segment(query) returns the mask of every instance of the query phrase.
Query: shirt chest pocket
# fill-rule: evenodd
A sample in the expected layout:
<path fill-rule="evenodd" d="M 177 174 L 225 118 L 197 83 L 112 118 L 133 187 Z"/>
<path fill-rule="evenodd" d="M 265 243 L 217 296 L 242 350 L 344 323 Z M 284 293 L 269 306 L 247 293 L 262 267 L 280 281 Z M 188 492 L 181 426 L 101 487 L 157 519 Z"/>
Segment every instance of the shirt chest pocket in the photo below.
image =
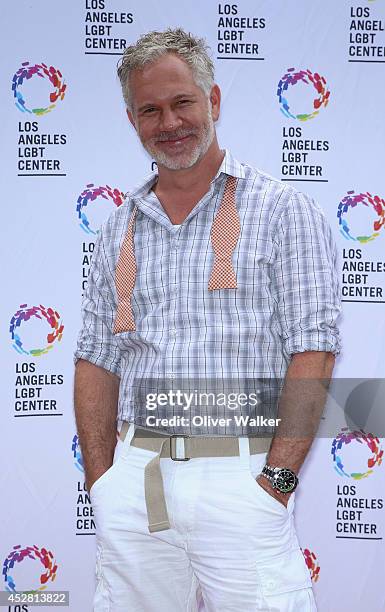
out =
<path fill-rule="evenodd" d="M 166 301 L 169 293 L 169 273 L 168 264 L 164 257 L 147 261 L 138 266 L 132 298 L 134 303 L 140 308 L 147 307 L 151 308 L 152 305 L 163 303 Z"/>
<path fill-rule="evenodd" d="M 143 330 L 143 322 L 146 321 L 145 326 L 147 328 L 150 321 L 152 327 L 159 324 L 158 317 L 168 296 L 167 283 L 166 279 L 167 269 L 162 268 L 160 261 L 158 266 L 139 266 L 135 276 L 135 282 L 132 292 L 129 288 L 129 278 L 127 278 L 127 284 L 126 291 L 121 291 L 115 318 L 113 331 L 116 340 L 121 347 L 125 347 L 130 344 L 134 333 L 139 330 Z M 125 281 L 123 272 L 119 280 L 121 288 Z"/>
<path fill-rule="evenodd" d="M 237 288 L 221 288 L 213 290 L 208 290 L 208 285 L 214 257 L 209 258 L 204 271 L 197 265 L 194 270 L 184 269 L 181 278 L 181 284 L 188 292 L 187 281 L 189 278 L 198 307 L 203 306 L 209 312 L 216 312 L 220 318 L 224 313 L 235 312 L 241 310 L 252 313 L 254 309 L 260 309 L 265 299 L 269 298 L 269 291 L 271 271 L 271 265 L 264 252 L 248 252 L 237 253 L 231 258 L 236 277 Z"/>

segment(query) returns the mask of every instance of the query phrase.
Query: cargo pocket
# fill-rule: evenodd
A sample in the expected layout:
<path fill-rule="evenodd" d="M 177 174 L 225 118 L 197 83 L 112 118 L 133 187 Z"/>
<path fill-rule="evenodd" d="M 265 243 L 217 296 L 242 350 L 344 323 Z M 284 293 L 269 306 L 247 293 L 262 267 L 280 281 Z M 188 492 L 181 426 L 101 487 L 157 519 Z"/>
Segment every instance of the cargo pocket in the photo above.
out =
<path fill-rule="evenodd" d="M 261 593 L 267 604 L 269 612 L 316 612 L 316 607 L 314 597 L 312 592 L 310 575 L 301 551 L 299 547 L 263 563 L 257 563 L 257 570 L 260 582 Z"/>
<path fill-rule="evenodd" d="M 107 586 L 104 579 L 102 564 L 103 552 L 101 544 L 97 542 L 96 559 L 95 573 L 96 583 L 96 587 L 93 604 L 93 612 L 110 612 L 110 600 Z"/>

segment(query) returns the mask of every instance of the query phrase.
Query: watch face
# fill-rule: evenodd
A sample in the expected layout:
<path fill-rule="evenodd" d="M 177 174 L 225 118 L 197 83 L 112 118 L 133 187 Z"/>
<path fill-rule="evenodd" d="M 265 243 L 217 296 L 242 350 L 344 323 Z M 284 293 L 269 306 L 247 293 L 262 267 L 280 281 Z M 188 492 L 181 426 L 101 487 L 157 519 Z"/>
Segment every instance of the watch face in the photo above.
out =
<path fill-rule="evenodd" d="M 283 493 L 289 493 L 293 491 L 296 487 L 298 483 L 298 479 L 295 473 L 289 469 L 283 467 L 278 473 L 275 478 L 275 485 L 278 490 Z"/>

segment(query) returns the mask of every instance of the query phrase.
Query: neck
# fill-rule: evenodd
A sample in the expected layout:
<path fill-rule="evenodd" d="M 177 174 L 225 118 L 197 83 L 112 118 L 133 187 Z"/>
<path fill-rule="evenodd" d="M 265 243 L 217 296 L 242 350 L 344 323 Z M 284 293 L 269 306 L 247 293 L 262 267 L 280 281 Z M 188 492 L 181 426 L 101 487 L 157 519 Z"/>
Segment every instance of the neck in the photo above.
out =
<path fill-rule="evenodd" d="M 158 180 L 156 185 L 156 189 L 163 193 L 180 191 L 185 193 L 193 191 L 198 188 L 209 184 L 216 174 L 224 158 L 224 152 L 220 150 L 216 137 L 215 136 L 210 146 L 205 155 L 200 159 L 190 168 L 178 170 L 171 170 L 162 166 L 158 165 Z"/>

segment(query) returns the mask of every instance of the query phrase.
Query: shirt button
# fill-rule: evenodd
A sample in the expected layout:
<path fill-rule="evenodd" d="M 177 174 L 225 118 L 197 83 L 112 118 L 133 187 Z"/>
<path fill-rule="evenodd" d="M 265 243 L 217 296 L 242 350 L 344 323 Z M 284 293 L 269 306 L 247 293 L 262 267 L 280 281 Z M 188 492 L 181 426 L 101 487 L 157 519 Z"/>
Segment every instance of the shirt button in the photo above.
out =
<path fill-rule="evenodd" d="M 176 336 L 177 332 L 177 331 L 176 329 L 172 329 L 171 328 L 170 333 L 172 336 Z"/>

